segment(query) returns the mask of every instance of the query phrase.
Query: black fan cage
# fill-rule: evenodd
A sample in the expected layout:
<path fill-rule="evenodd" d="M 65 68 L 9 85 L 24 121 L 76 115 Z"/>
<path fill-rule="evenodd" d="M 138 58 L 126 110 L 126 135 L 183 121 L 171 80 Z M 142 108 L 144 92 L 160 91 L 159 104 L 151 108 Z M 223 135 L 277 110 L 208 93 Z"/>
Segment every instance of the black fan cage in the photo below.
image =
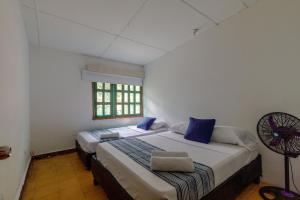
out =
<path fill-rule="evenodd" d="M 257 125 L 257 131 L 258 135 L 261 140 L 267 147 L 273 151 L 277 152 L 277 153 L 289 156 L 296 156 L 300 154 L 300 120 L 296 117 L 286 113 L 278 112 L 273 112 L 275 113 L 270 113 L 263 116 L 259 121 Z M 274 131 L 271 126 L 269 122 L 270 115 L 273 119 L 273 120 L 279 128 L 284 128 L 288 130 L 292 130 L 293 133 L 298 132 L 292 135 L 288 133 L 279 134 Z"/>

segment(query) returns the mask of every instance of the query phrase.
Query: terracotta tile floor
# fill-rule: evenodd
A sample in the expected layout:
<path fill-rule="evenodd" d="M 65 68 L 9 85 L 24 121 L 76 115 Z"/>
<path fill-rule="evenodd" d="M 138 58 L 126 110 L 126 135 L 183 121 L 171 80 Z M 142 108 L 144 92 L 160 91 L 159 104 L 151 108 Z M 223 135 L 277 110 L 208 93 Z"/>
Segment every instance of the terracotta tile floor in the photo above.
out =
<path fill-rule="evenodd" d="M 25 185 L 22 200 L 97 200 L 106 200 L 108 199 L 103 189 L 99 186 L 93 186 L 93 178 L 91 172 L 86 170 L 83 166 L 76 153 L 66 154 L 68 155 L 57 156 L 40 160 L 34 160 L 31 168 L 28 174 L 28 178 Z M 236 200 L 259 200 L 261 199 L 258 194 L 259 185 L 253 184 L 246 188 L 243 192 Z"/>

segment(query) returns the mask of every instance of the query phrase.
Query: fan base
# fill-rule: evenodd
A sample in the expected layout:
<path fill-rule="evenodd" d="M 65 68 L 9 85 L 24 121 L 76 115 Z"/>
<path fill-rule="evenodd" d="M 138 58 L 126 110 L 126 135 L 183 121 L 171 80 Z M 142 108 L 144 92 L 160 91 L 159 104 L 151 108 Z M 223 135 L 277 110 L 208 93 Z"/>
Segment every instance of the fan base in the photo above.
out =
<path fill-rule="evenodd" d="M 286 191 L 282 188 L 270 186 L 266 186 L 261 188 L 260 188 L 259 192 L 261 197 L 265 200 L 300 200 L 300 195 L 290 191 Z"/>

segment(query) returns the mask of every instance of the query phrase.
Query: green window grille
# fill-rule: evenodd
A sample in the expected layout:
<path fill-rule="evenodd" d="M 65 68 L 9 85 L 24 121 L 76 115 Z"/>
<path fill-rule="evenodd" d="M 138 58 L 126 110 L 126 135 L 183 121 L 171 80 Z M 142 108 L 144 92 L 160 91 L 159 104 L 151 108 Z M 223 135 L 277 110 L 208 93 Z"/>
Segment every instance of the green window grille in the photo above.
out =
<path fill-rule="evenodd" d="M 143 90 L 142 86 L 131 85 L 121 84 L 116 84 L 97 82 L 92 82 L 93 92 L 93 119 L 103 119 L 118 118 L 133 117 L 142 116 L 143 114 L 142 89 Z"/>

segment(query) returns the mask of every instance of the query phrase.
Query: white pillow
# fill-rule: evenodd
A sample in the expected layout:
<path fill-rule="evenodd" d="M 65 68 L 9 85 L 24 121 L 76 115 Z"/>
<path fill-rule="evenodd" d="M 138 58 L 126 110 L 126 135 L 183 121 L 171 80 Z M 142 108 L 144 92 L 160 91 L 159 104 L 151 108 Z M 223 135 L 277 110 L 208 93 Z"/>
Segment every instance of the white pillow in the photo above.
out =
<path fill-rule="evenodd" d="M 154 130 L 166 127 L 167 129 L 168 126 L 166 122 L 162 121 L 156 121 L 151 125 L 150 129 L 153 130 Z"/>
<path fill-rule="evenodd" d="M 185 135 L 184 134 L 186 133 L 188 126 L 188 122 L 181 122 L 174 124 L 170 127 L 170 131 L 177 133 Z"/>
<path fill-rule="evenodd" d="M 255 151 L 258 147 L 256 138 L 252 135 L 252 133 L 244 129 L 236 127 L 228 126 L 215 126 L 214 129 L 211 139 L 212 142 L 223 143 L 238 145 L 246 148 L 251 151 Z"/>

